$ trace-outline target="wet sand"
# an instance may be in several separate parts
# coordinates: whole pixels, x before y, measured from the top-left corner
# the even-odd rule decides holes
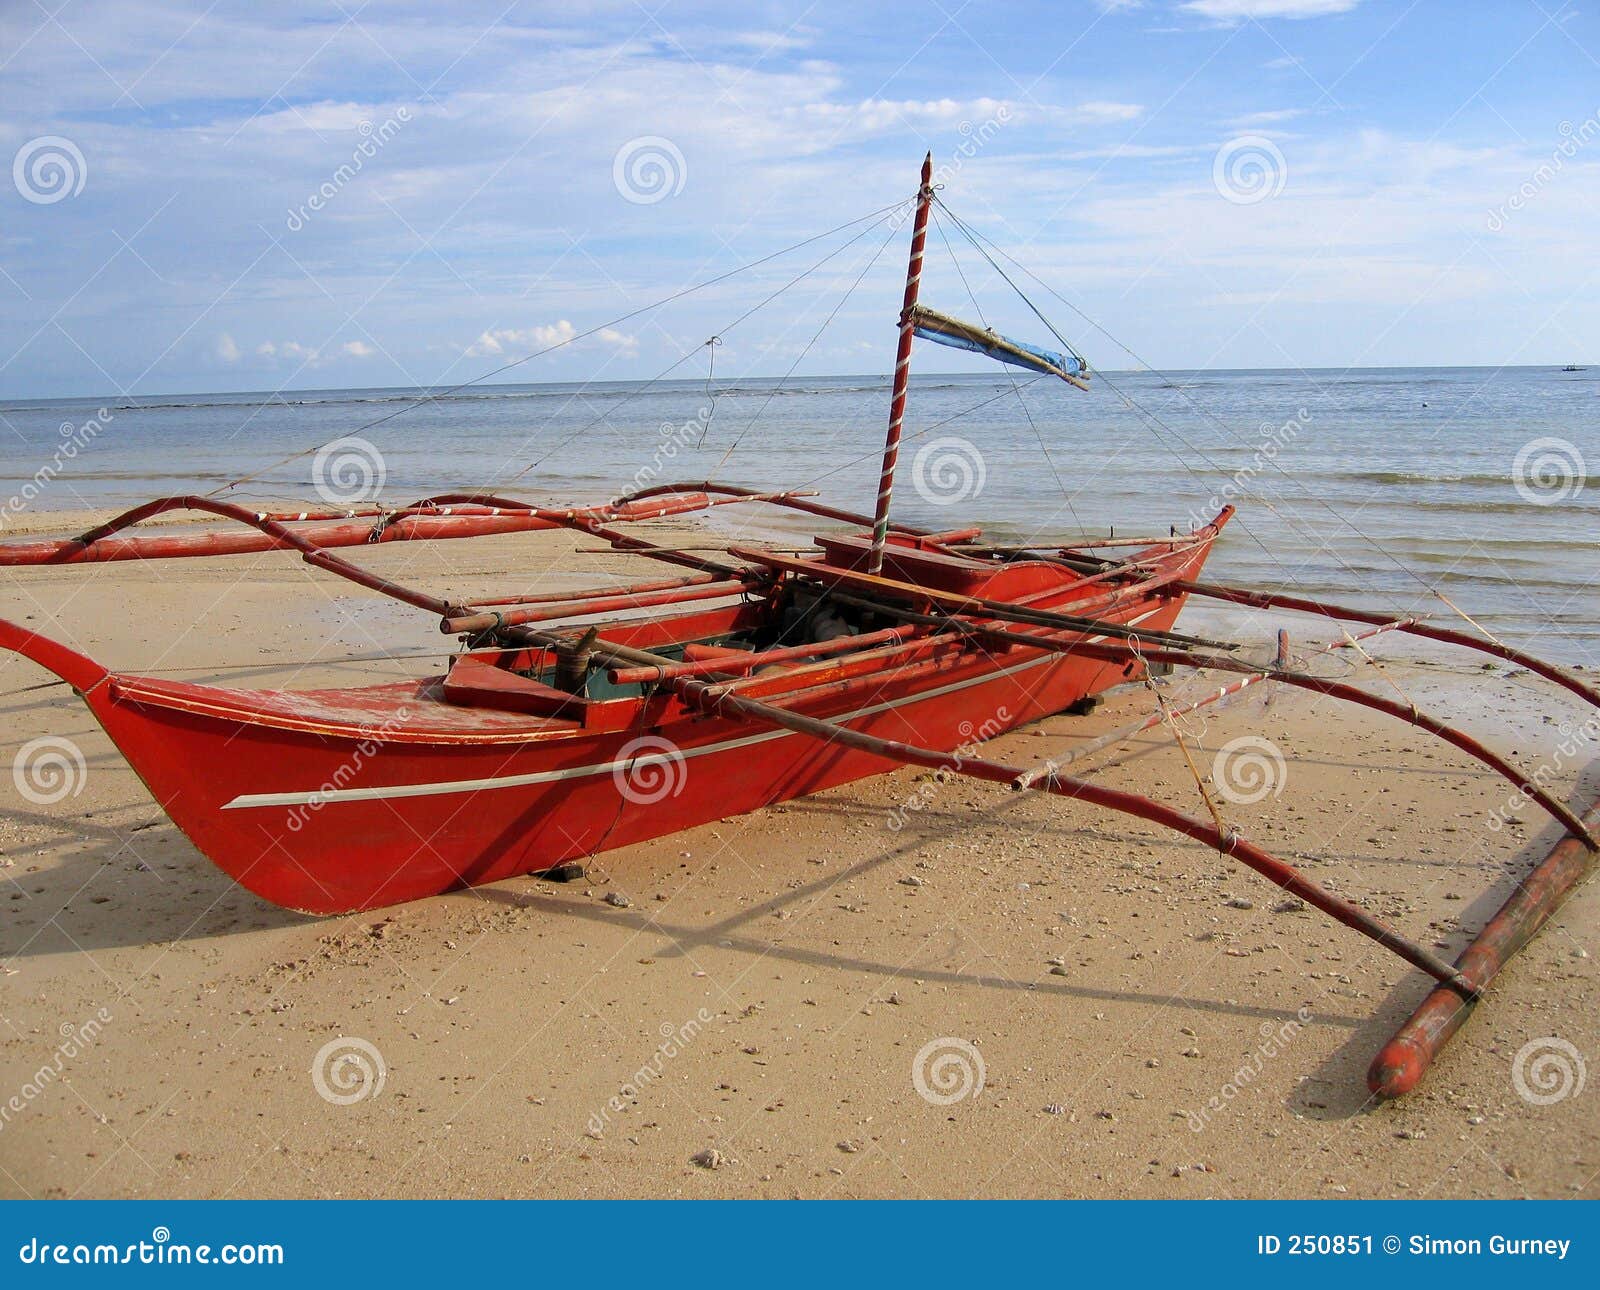
[[[6,757],[46,733],[71,738],[87,759],[79,793],[40,805],[0,779],[0,1188],[5,1196],[1569,1196],[1593,1194],[1600,1155],[1593,1086],[1551,1101],[1535,1042],[1557,1038],[1591,1061],[1597,1053],[1596,887],[1582,889],[1503,976],[1415,1097],[1374,1107],[1362,1082],[1367,1060],[1427,989],[1422,975],[1204,847],[1081,804],[905,771],[595,858],[580,884],[521,879],[351,918],[314,919],[276,909],[229,882],[165,818],[78,701],[29,662],[0,659],[0,746]],[[1513,789],[1422,732],[1309,694],[1256,687],[1186,725],[1203,772],[1232,740],[1256,735],[1283,753],[1288,769],[1259,802],[1218,802],[1246,835],[1452,957],[1559,834],[1528,807],[1497,832],[1486,821]],[[437,670],[449,645],[430,619],[272,555],[2,573],[7,617],[47,629],[115,667],[252,685],[349,683]],[[1534,678],[1462,656],[1383,644],[1384,675],[1345,655],[1316,666],[1450,714],[1523,766],[1539,766],[1590,713]],[[464,596],[563,563],[566,586],[604,583],[623,566],[561,535],[363,550],[369,567]],[[1088,761],[1098,779],[1205,811],[1171,735],[1157,729]],[[1146,714],[1151,698],[1138,688],[1116,692],[1090,717],[1053,717],[988,745],[994,757],[1028,763]],[[1305,652],[1327,629],[1289,616],[1231,616],[1225,626],[1265,654],[1280,624]],[[1594,745],[1563,763],[1555,782],[1575,800]],[[1218,682],[1175,679],[1174,700]],[[709,534],[684,522],[654,533]]]

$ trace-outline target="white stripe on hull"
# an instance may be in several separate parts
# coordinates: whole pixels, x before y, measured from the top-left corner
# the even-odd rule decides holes
[[[503,789],[596,776],[749,747],[778,739],[807,737],[782,729],[684,749],[674,754],[655,754],[591,765],[497,777],[386,786],[240,795],[221,806],[223,810],[381,800]],[[889,711],[1025,672],[1063,657],[1054,653],[1020,664],[897,699],[887,701],[829,717],[829,721],[846,722]],[[1161,611],[1159,607],[1128,621],[1133,626]],[[1097,635],[1089,641],[1106,639]]]

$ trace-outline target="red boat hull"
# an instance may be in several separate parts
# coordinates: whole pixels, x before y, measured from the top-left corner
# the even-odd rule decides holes
[[[364,910],[512,877],[743,813],[895,768],[890,760],[776,729],[701,714],[665,697],[598,704],[580,721],[446,702],[444,677],[344,691],[243,691],[106,673],[78,655],[9,627],[0,640],[70,679],[161,806],[202,852],[239,883],[274,904],[320,915]],[[793,710],[895,740],[950,750],[1061,710],[1134,674],[1134,665],[1019,647],[995,653],[947,642],[888,675],[848,664],[811,670],[804,695],[785,700]],[[1058,567],[1006,565],[1004,574],[1036,608],[1066,608],[1107,589],[1070,590],[1078,578]],[[1152,629],[1169,629],[1184,600],[1165,576],[1151,592],[1127,591],[1104,618]],[[1197,575],[1211,544],[1203,541],[1156,557],[1159,575]],[[674,619],[705,635],[761,609],[747,604]],[[640,644],[652,628],[628,624]]]

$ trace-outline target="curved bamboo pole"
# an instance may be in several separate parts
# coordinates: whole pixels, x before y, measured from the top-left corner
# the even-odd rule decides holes
[[[1521,650],[1454,630],[1414,622],[1402,630],[1417,636],[1491,655],[1517,664],[1569,690],[1596,706],[1600,706],[1600,691],[1562,668]],[[1285,595],[1201,582],[1186,581],[1176,584],[1178,589],[1189,594],[1259,608],[1275,608],[1376,625],[1392,620],[1392,616]]]
[[[1135,628],[1130,639],[1119,641],[1011,630],[941,615],[925,614],[860,596],[835,593],[839,600],[870,607],[886,615],[937,624],[954,624],[955,631],[1009,645],[1020,645],[1108,660],[1154,662],[1195,669],[1212,669],[1237,673],[1263,673],[1266,678],[1377,710],[1437,736],[1492,769],[1518,787],[1590,849],[1600,849],[1600,843],[1573,811],[1476,739],[1411,706],[1397,703],[1348,685],[1288,669],[1255,665],[1223,655],[1191,649],[1174,649],[1142,644]]]

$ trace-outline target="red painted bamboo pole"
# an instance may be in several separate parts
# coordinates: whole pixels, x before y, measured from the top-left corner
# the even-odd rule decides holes
[[[684,577],[577,590],[560,590],[471,600],[465,607],[474,609],[507,605],[545,604],[560,601],[586,601],[626,593],[652,592],[675,587],[690,587],[717,580],[718,574],[700,573]]]
[[[209,499],[178,496],[142,503],[76,538],[0,543],[0,567],[111,562],[136,559],[184,558],[259,553],[284,546],[256,521],[280,525],[299,522],[299,513],[260,513],[229,503],[229,512],[198,504]],[[557,515],[591,515],[624,522],[701,510],[716,503],[702,494],[631,505],[626,508],[596,507],[567,512],[551,511],[504,499],[493,499],[494,504],[473,503],[454,513],[446,513],[444,502],[374,516],[376,523],[363,520],[322,521],[320,512],[304,512],[313,521],[294,531],[311,546],[330,549],[396,541],[453,539],[545,530],[562,527]],[[121,531],[144,520],[180,510],[196,510],[242,521],[248,528],[235,531],[117,536]]]
[[[882,462],[873,528],[872,546],[868,566],[868,573],[876,574],[881,571],[889,523],[889,510],[907,399],[910,362],[914,337],[913,308],[917,304],[932,193],[931,150],[926,156],[922,167],[901,317],[888,430]]]
[[[736,595],[751,589],[751,582],[735,579],[709,582],[699,586],[670,588],[646,592],[620,591],[612,595],[523,605],[509,606],[504,609],[441,619],[440,629],[443,634],[476,633],[500,626],[549,621],[574,616],[606,613]]]
[[[1053,758],[1030,770],[1013,786],[1018,789],[1030,788],[1035,780],[1053,774],[1061,768],[1161,724],[1173,717],[1184,716],[1222,700],[1260,682],[1273,680],[1271,670],[1252,673],[1185,704],[1159,711],[1142,720],[1075,746],[1058,759]],[[1322,654],[1353,647],[1359,642],[1398,628],[1402,622],[1396,621],[1355,634],[1348,639],[1333,642],[1313,653]],[[1284,633],[1279,633],[1279,655],[1272,666],[1281,671],[1289,666]]]
[[[1243,838],[1219,832],[1216,826],[1139,795],[1066,776],[1035,784],[1034,789],[1083,800],[1167,827],[1235,858],[1285,890],[1382,945],[1444,984],[1459,980],[1455,968],[1355,904],[1331,892]],[[733,694],[704,682],[687,680],[670,683],[684,700],[710,713],[734,715],[873,754],[892,762],[922,766],[1000,783],[1013,783],[1023,769],[885,739]]]
[[[1544,861],[1534,869],[1457,960],[1455,965],[1475,996],[1465,998],[1455,990],[1433,990],[1374,1058],[1367,1077],[1368,1087],[1379,1099],[1392,1099],[1413,1090],[1443,1047],[1469,1017],[1476,995],[1485,989],[1511,958],[1525,946],[1595,866],[1595,853],[1585,848],[1577,838],[1569,836],[1558,842]],[[1585,814],[1585,824],[1600,832],[1600,800],[1598,796]]]
[[[1409,634],[1486,653],[1518,664],[1588,700],[1592,704],[1600,707],[1600,691],[1560,667],[1512,647],[1457,631],[1415,622],[1405,629]],[[1390,620],[1392,616],[1295,597],[1215,584],[1186,581],[1178,584],[1180,590],[1194,595],[1262,608],[1278,608],[1352,621],[1376,624]]]
[[[1020,645],[1118,662],[1162,663],[1180,667],[1221,670],[1235,673],[1260,671],[1259,666],[1220,654],[1143,644],[1135,628],[1131,640],[1091,639],[1080,631],[1071,633],[1026,631],[920,613],[850,595],[839,595],[841,602],[866,604],[907,621],[918,621],[952,628],[969,636],[1011,646]],[[1596,838],[1573,811],[1475,738],[1432,717],[1413,706],[1392,701],[1351,686],[1291,670],[1270,669],[1270,679],[1377,710],[1437,736],[1501,775],[1528,795],[1587,846],[1597,847]]]
[[[743,674],[768,665],[826,656],[900,640],[921,629],[908,625],[819,642],[676,664],[663,660],[661,665],[610,669],[609,678],[615,684],[652,683],[672,679],[710,675]]]

